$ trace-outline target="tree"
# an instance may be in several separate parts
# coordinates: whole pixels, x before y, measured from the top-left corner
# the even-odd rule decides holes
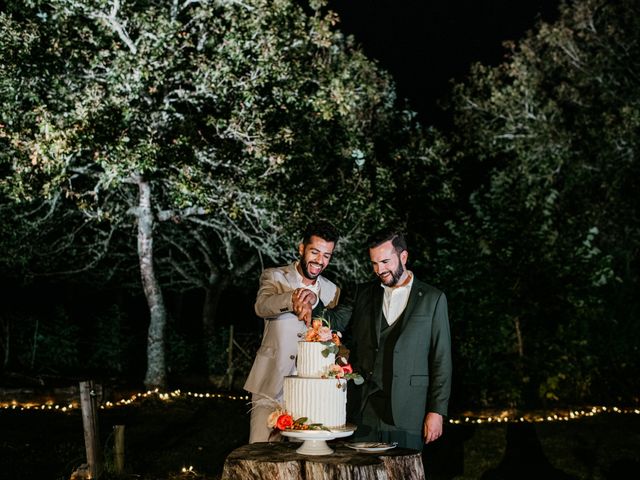
[[[640,10],[636,1],[579,0],[562,5],[557,23],[541,25],[523,40],[510,44],[508,61],[497,67],[475,65],[468,80],[455,86],[452,111],[458,129],[454,148],[463,185],[485,180],[476,188],[454,222],[438,259],[455,291],[459,322],[456,327],[470,384],[482,402],[508,401],[515,404],[536,399],[574,401],[597,391],[605,398],[610,395],[613,379],[626,379],[614,386],[630,395],[638,379],[628,368],[637,368],[637,354],[628,339],[638,335],[637,300],[640,233],[638,190],[640,105]]]
[[[336,15],[320,13],[324,2],[316,2],[310,17],[288,0],[263,0],[203,2],[142,2],[54,0],[46,1],[8,3],[7,12],[0,14],[2,71],[0,94],[2,105],[0,160],[3,168],[3,190],[20,201],[51,206],[56,197],[71,201],[88,222],[136,236],[141,278],[150,313],[145,384],[149,387],[166,385],[164,335],[166,316],[156,252],[194,252],[193,245],[205,245],[210,262],[201,269],[211,277],[217,267],[226,273],[260,255],[276,261],[286,258],[297,234],[310,215],[331,217],[345,229],[344,254],[335,264],[338,270],[352,275],[362,271],[363,261],[354,254],[356,243],[371,225],[394,215],[383,199],[392,186],[375,151],[376,141],[396,114],[391,80],[335,29]],[[162,264],[187,279],[185,263],[175,264],[165,257]]]

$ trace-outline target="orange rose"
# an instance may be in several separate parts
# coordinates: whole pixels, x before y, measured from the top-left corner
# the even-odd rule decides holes
[[[291,415],[287,414],[283,414],[278,417],[275,427],[280,430],[284,430],[292,426],[293,426],[293,419]]]
[[[322,325],[322,320],[318,319],[314,319],[312,323],[312,328],[317,331]]]
[[[336,332],[332,333],[332,340],[335,345],[340,346],[341,344],[340,338]]]

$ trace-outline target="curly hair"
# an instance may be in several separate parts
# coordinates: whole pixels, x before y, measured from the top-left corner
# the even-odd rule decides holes
[[[302,241],[304,245],[310,243],[311,237],[314,236],[321,238],[327,242],[337,243],[339,236],[339,232],[329,221],[320,220],[318,221],[309,223],[303,231],[303,237]]]

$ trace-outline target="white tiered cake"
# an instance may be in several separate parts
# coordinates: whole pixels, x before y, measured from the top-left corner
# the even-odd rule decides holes
[[[343,427],[346,422],[346,380],[335,378],[321,378],[327,374],[329,366],[335,363],[335,355],[331,353],[325,358],[321,352],[328,347],[319,342],[298,342],[297,376],[289,376],[284,378],[284,406],[294,419],[307,417],[307,424],[320,424],[328,428]]]

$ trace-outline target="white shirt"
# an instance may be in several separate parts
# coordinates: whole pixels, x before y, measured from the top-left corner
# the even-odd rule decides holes
[[[383,305],[383,313],[388,324],[391,325],[398,319],[406,307],[414,278],[412,272],[408,272],[410,278],[404,285],[391,287],[381,284],[384,290]]]

